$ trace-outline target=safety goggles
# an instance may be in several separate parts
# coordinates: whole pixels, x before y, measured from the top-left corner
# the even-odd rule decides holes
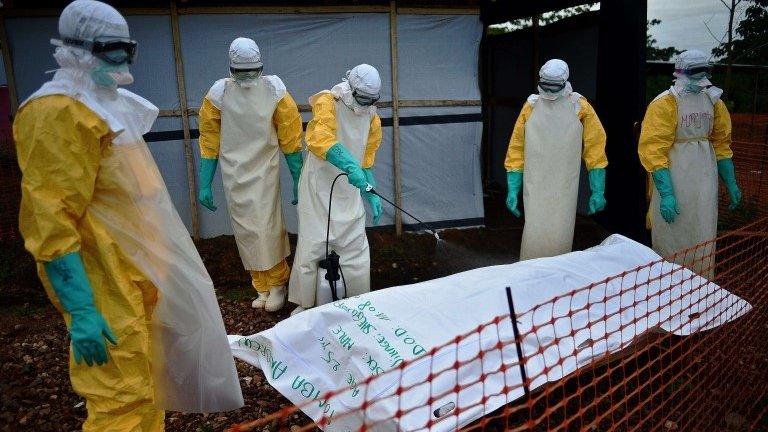
[[[709,78],[711,77],[712,67],[710,66],[697,66],[699,67],[694,67],[686,69],[681,71],[686,76],[690,77],[705,78],[703,77]]]
[[[106,36],[102,36],[96,38],[92,41],[66,37],[61,40],[66,45],[71,46],[89,51],[96,57],[110,64],[118,65],[126,63],[131,64],[136,56],[137,50],[137,42],[129,39]]]
[[[379,101],[380,95],[371,95],[360,91],[356,89],[352,93],[353,97],[358,104],[362,106],[370,106]]]
[[[258,79],[262,75],[263,71],[263,66],[255,68],[238,68],[230,67],[230,71],[233,77],[237,80],[241,80],[245,81]]]
[[[565,83],[556,83],[544,81],[540,81],[538,85],[542,90],[547,92],[550,93],[556,93],[560,91],[565,87]]]

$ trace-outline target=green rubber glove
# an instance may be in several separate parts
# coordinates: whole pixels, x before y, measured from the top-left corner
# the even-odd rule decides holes
[[[293,199],[292,204],[295,205],[298,203],[298,192],[300,176],[303,166],[303,158],[302,153],[303,152],[299,151],[294,153],[284,155],[290,172],[293,179]]]
[[[508,171],[507,175],[508,193],[506,202],[506,206],[513,215],[517,217],[521,217],[521,214],[517,207],[518,205],[518,198],[523,182],[523,171]]]
[[[369,192],[365,192],[361,191],[362,196],[367,199],[371,207],[373,214],[373,224],[378,225],[383,210],[381,200],[379,196]],[[375,190],[376,183],[372,169],[368,168],[362,170],[366,178],[366,182],[372,186]]]
[[[84,360],[90,367],[95,363],[99,365],[105,364],[108,360],[105,339],[117,346],[117,340],[101,313],[95,308],[92,289],[84,269],[81,257],[79,252],[73,252],[44,264],[44,270],[57,296],[63,307],[71,316],[71,321],[69,331],[76,363],[80,363]]]
[[[674,193],[670,172],[668,168],[663,168],[657,170],[652,173],[652,178],[660,196],[660,212],[662,216],[667,223],[673,223],[675,219],[676,215],[680,214]]]
[[[201,158],[200,163],[199,184],[198,199],[200,203],[211,211],[215,212],[218,209],[213,200],[213,194],[211,185],[216,171],[218,159]]]
[[[330,148],[326,154],[326,160],[333,165],[348,175],[348,183],[364,192],[367,186],[367,180],[360,165],[344,146],[340,143],[336,143]]]
[[[604,210],[606,204],[606,200],[604,196],[606,179],[606,170],[603,168],[596,168],[588,171],[591,194],[589,201],[589,215],[595,214],[597,212]]]
[[[731,158],[718,160],[717,165],[719,174],[725,185],[730,197],[730,202],[729,209],[734,210],[739,206],[742,196],[741,192],[737,184],[735,174],[735,168]]]

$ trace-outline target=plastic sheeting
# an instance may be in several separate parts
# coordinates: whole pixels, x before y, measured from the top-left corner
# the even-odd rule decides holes
[[[314,420],[330,419],[325,431],[358,430],[364,422],[370,431],[423,430],[432,419],[431,431],[455,430],[523,395],[514,337],[509,318],[478,331],[478,326],[509,314],[505,287],[512,288],[531,390],[561,378],[596,359],[629,346],[642,334],[655,327],[682,336],[721,325],[748,312],[752,306],[737,296],[675,264],[664,261],[649,248],[619,235],[612,235],[599,246],[583,251],[507,265],[478,269],[427,282],[382,290],[318,307],[289,318],[266,331],[246,337],[229,336],[234,356],[264,369],[267,381]],[[433,412],[451,403],[463,410],[437,419]],[[464,334],[472,334],[457,344],[443,345]],[[339,395],[325,400],[326,392],[344,389]],[[415,358],[401,370],[386,371]],[[367,386],[363,382],[373,375],[380,375]],[[365,400],[369,404],[365,413],[359,409]],[[457,384],[464,386],[459,393],[452,391]],[[399,397],[394,397],[399,387],[405,389]],[[434,355],[423,355],[440,346]],[[454,362],[467,362],[455,369]],[[503,349],[493,348],[501,341]],[[405,414],[397,419],[398,410]]]
[[[309,96],[339,82],[348,69],[359,63],[369,63],[378,68],[383,82],[381,101],[392,100],[391,77],[389,15],[385,13],[341,14],[214,14],[180,15],[179,23],[188,107],[199,107],[204,96],[215,80],[228,75],[227,47],[236,36],[252,37],[259,44],[265,65],[265,73],[279,75],[299,104],[306,104]],[[443,221],[444,226],[475,225],[482,222],[483,214],[479,152],[481,133],[480,107],[401,109],[401,157],[403,201],[408,211],[426,221]],[[477,15],[398,15],[399,93],[400,100],[480,100],[477,67],[482,26]],[[131,69],[136,81],[128,89],[147,98],[162,110],[180,109],[169,16],[139,15],[127,17],[132,37],[139,42],[138,56]],[[44,72],[56,67],[49,40],[57,36],[57,17],[6,19],[19,97],[23,100],[49,78]],[[180,118],[161,118],[154,126],[149,144],[175,205],[187,228],[191,230],[191,214]],[[393,199],[392,128],[391,109],[381,109],[384,139],[377,156],[375,171],[379,192]],[[220,207],[213,213],[200,206],[198,211],[202,238],[233,233],[224,201],[221,180],[218,173],[213,183],[214,197]],[[286,166],[282,166],[281,177],[284,215],[288,231],[295,232],[297,227],[295,208],[290,204],[291,178]],[[394,224],[394,210],[385,204],[381,225]],[[199,152],[196,138],[192,142],[196,173]],[[193,137],[198,124],[195,115],[190,120]],[[305,122],[310,119],[310,113],[302,113]],[[405,217],[405,224],[414,222]]]

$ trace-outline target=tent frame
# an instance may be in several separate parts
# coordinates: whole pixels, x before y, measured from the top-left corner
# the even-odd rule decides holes
[[[196,189],[196,169],[194,163],[189,116],[197,116],[199,107],[189,107],[187,102],[182,53],[178,20],[179,15],[206,14],[327,14],[350,13],[388,13],[390,17],[390,42],[393,100],[376,103],[379,108],[392,108],[393,132],[394,200],[399,207],[402,203],[402,178],[400,157],[399,114],[399,107],[452,107],[481,106],[481,100],[399,100],[397,93],[398,84],[397,71],[398,67],[396,23],[398,14],[443,15],[480,15],[479,6],[469,4],[456,7],[399,7],[397,0],[390,0],[389,5],[317,6],[243,6],[227,7],[205,6],[183,6],[186,2],[182,0],[169,0],[168,7],[119,8],[124,15],[156,15],[169,16],[171,20],[176,77],[180,104],[180,109],[161,110],[159,116],[164,117],[181,117],[183,129],[185,161],[188,180],[188,193],[192,224],[192,236],[197,241],[200,236],[200,228]],[[5,25],[5,18],[59,16],[61,9],[45,8],[10,8],[0,8],[0,42],[8,83],[12,116],[17,111],[18,103],[11,51],[4,48],[9,46]],[[395,229],[398,237],[402,235],[403,227],[401,210],[395,210]],[[300,112],[310,112],[312,108],[308,105],[299,105]]]

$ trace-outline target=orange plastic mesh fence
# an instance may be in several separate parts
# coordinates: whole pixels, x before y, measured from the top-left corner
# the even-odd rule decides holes
[[[537,431],[716,431],[768,430],[768,259],[768,218],[764,218],[667,258],[678,265],[655,261],[558,297],[527,310],[514,311],[519,322],[531,322],[516,340],[529,348],[522,358],[528,376],[523,385],[516,353],[515,338],[502,337],[500,327],[509,325],[510,315],[499,316],[429,352],[361,383],[365,399],[359,408],[339,413],[338,405],[332,418],[321,418],[319,425],[353,415],[363,423],[357,430],[392,430],[408,418],[406,430]],[[291,406],[269,416],[231,427],[232,431],[261,430],[313,430],[317,425],[297,420],[299,407]],[[426,357],[431,368],[424,381],[404,384],[402,371],[417,360],[422,366]],[[412,413],[441,409],[435,405],[444,395],[455,394],[456,406],[419,418],[425,421],[415,425]],[[379,380],[395,383],[395,389],[375,398],[366,391]],[[471,340],[478,344],[476,357],[464,359],[457,347]],[[449,367],[438,366],[436,353],[454,352],[455,360]],[[460,424],[458,417],[474,411],[486,414],[468,424]],[[320,396],[307,404],[328,401],[350,388],[346,388]],[[489,347],[479,341],[494,332],[498,342]],[[691,269],[746,301],[737,301]],[[502,397],[502,407],[488,413],[487,404]],[[575,336],[587,327],[590,338],[579,341]],[[382,419],[382,404],[387,404],[392,415]],[[557,325],[570,331],[549,331]],[[441,387],[445,380],[459,384]],[[575,318],[587,314],[587,322]],[[529,346],[539,347],[532,354]],[[600,306],[613,303],[615,308]]]

